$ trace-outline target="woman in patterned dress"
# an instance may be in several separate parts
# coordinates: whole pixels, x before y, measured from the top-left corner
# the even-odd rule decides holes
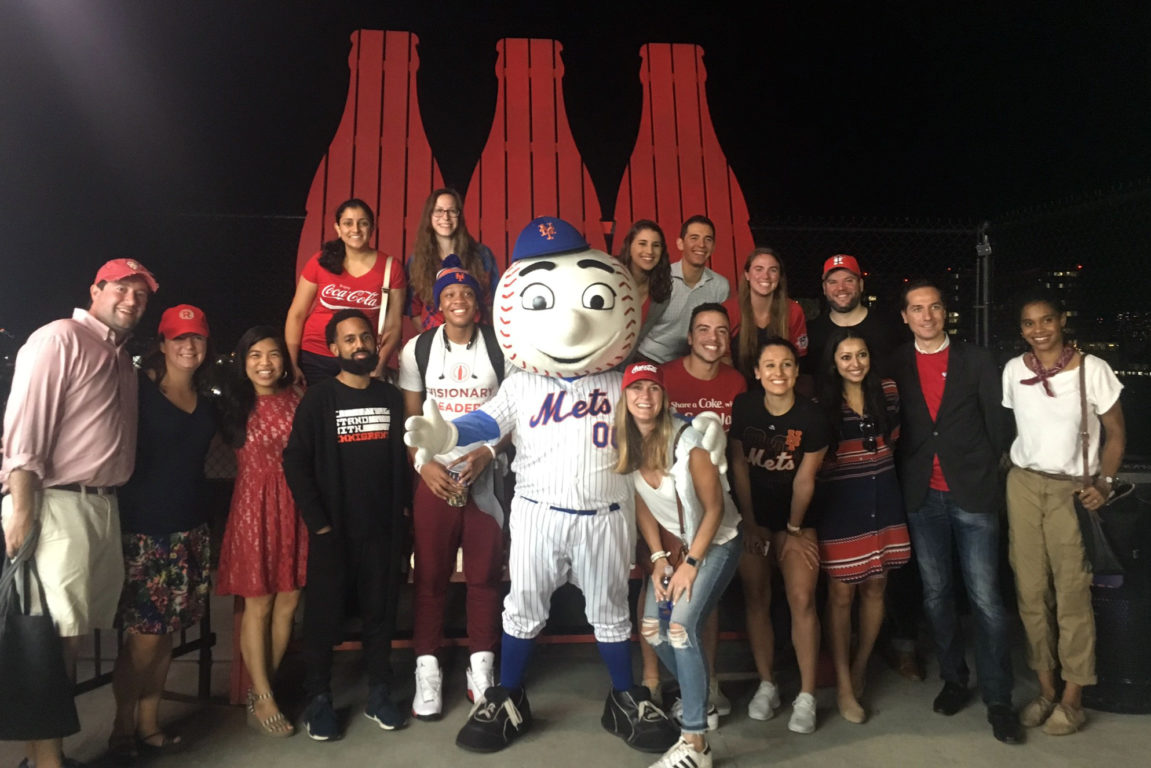
[[[851,723],[863,723],[867,716],[858,699],[862,694],[868,661],[883,620],[886,572],[909,562],[910,540],[892,454],[899,431],[899,398],[895,382],[875,376],[867,342],[852,328],[840,328],[830,336],[823,363],[820,402],[832,426],[831,443],[818,476],[814,505],[818,512],[818,536],[822,569],[828,573],[827,632],[837,676],[837,701],[840,714]],[[852,603],[859,594],[859,637],[855,658],[850,657]]]
[[[272,695],[270,681],[282,659],[291,634],[300,589],[305,583],[307,537],[282,471],[281,457],[301,394],[292,384],[294,377],[284,339],[270,326],[258,326],[245,332],[237,346],[226,396],[223,425],[224,438],[237,450],[237,476],[221,550],[218,579],[220,594],[232,594],[244,597],[244,611],[241,623],[241,654],[252,683],[248,702],[249,724],[268,736],[289,736],[295,729],[280,711]]]
[[[203,465],[218,424],[206,381],[210,329],[201,309],[190,305],[179,305],[164,311],[158,327],[159,347],[142,359],[139,374],[139,420],[135,467],[129,482],[119,490],[119,500],[125,577],[115,621],[125,636],[113,670],[113,689],[117,709],[108,746],[115,760],[129,761],[142,752],[163,751],[179,744],[179,737],[166,733],[159,724],[159,705],[171,659],[174,633],[198,623],[205,614],[209,595],[210,541]]]

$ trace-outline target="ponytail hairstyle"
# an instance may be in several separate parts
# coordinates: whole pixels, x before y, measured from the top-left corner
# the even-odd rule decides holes
[[[333,274],[339,275],[343,273],[343,265],[346,254],[345,245],[338,237],[323,243],[318,261],[319,265]],[[375,228],[375,217],[369,205],[359,198],[352,198],[340,204],[336,210],[334,220],[338,224],[344,212],[351,208],[359,208],[364,211],[374,231]]]

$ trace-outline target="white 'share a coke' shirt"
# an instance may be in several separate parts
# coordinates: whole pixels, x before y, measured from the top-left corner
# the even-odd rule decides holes
[[[317,290],[315,301],[305,321],[301,343],[302,350],[321,356],[331,356],[325,337],[325,328],[331,316],[342,309],[359,309],[365,313],[373,327],[377,324],[387,256],[379,251],[372,269],[360,276],[354,277],[345,272],[337,275],[319,265],[319,252],[307,262],[301,274],[301,278],[316,284]],[[390,290],[401,290],[406,288],[403,266],[398,260],[393,259],[389,285]]]

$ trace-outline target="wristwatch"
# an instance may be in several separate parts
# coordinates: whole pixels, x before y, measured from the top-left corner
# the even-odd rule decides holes
[[[689,554],[685,556],[684,561],[686,564],[698,569],[700,561],[694,557]]]
[[[1117,481],[1117,476],[1099,476],[1098,479],[1107,483],[1109,487],[1113,487]]]

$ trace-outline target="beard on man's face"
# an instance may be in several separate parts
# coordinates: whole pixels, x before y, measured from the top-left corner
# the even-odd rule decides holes
[[[340,369],[354,375],[369,375],[374,371],[379,361],[379,357],[378,352],[372,352],[365,355],[357,353],[353,353],[353,357],[345,357],[340,355],[336,358]]]

